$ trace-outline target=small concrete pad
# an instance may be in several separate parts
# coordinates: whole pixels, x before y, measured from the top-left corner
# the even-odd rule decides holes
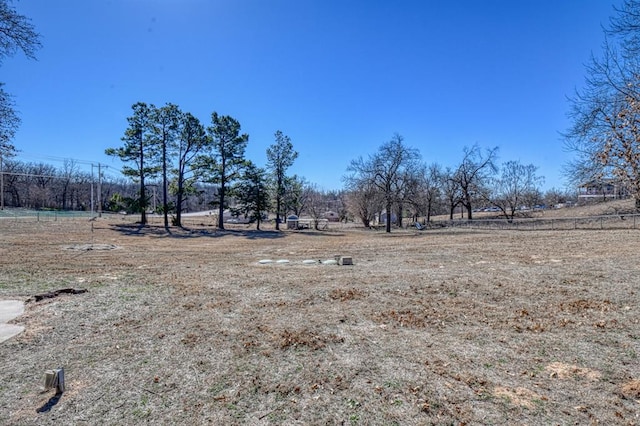
[[[0,300],[0,343],[20,333],[24,330],[24,327],[5,323],[21,315],[24,311],[24,302],[16,300]]]

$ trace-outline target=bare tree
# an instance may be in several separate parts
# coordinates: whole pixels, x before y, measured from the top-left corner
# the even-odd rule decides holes
[[[565,172],[572,183],[576,184],[613,178],[625,185],[636,200],[636,208],[640,208],[640,129],[640,37],[638,31],[640,27],[640,0],[625,0],[620,8],[615,9],[617,13],[611,20],[609,28],[605,28],[605,40],[603,44],[601,56],[593,56],[586,69],[587,73],[584,88],[576,93],[570,100],[569,117],[572,121],[571,127],[564,134],[566,147],[576,154],[576,158],[567,165]]]
[[[28,58],[35,59],[35,51],[41,47],[40,36],[35,30],[33,24],[31,24],[30,19],[20,14],[10,6],[8,0],[0,0],[0,63],[7,57],[12,56],[21,50]]]
[[[35,30],[29,19],[11,7],[8,0],[0,0],[0,64],[7,57],[12,56],[20,51],[29,58],[35,59],[35,51],[41,47],[40,36]],[[0,160],[14,154],[15,148],[11,142],[20,123],[20,119],[15,111],[13,99],[3,88],[4,83],[0,83]]]
[[[11,95],[4,91],[4,84],[0,83],[0,161],[4,158],[10,157],[14,155],[16,150],[14,145],[11,143],[20,124],[20,119],[16,113],[13,99]]]
[[[507,219],[512,222],[516,212],[522,205],[533,206],[535,200],[540,199],[540,186],[545,179],[536,175],[537,167],[532,164],[524,165],[517,161],[508,161],[501,166],[501,176],[492,180],[492,190],[489,197],[486,200],[500,209]]]
[[[449,215],[449,219],[453,220],[455,208],[461,203],[462,193],[459,185],[454,177],[456,172],[451,169],[448,166],[440,176],[440,184],[443,196],[447,203]]]
[[[306,210],[313,220],[315,230],[319,230],[319,224],[321,220],[326,212],[326,195],[323,191],[319,190],[315,184],[311,184],[306,187],[308,201]]]
[[[548,189],[543,195],[543,201],[546,205],[553,206],[561,204],[570,204],[575,202],[577,197],[576,191],[563,190],[553,187],[555,188]]]
[[[30,183],[30,187],[29,192],[30,196],[30,207],[37,208],[54,208],[53,185],[57,172],[54,166],[43,163],[32,163],[28,165],[28,175]]]
[[[438,204],[442,193],[441,186],[443,172],[441,167],[438,163],[434,163],[429,165],[426,171],[422,176],[424,192],[426,204],[426,222],[429,223],[436,204]]]
[[[361,187],[350,187],[346,194],[346,199],[347,207],[351,214],[359,219],[366,228],[370,227],[377,214],[383,208],[384,202],[377,188],[371,184],[365,181]]]
[[[299,217],[306,208],[307,207],[309,192],[307,189],[309,185],[305,178],[294,175],[285,179],[285,192],[283,202],[283,211],[285,216],[290,212]]]
[[[409,191],[407,201],[412,210],[413,216],[413,221],[416,222],[419,216],[425,216],[425,222],[430,222],[432,213],[436,202],[441,192],[441,178],[442,172],[439,164],[431,164],[430,166],[422,165],[411,182]]]
[[[376,154],[371,156],[367,160],[361,157],[352,161],[347,170],[348,174],[345,178],[348,187],[359,188],[375,188],[384,200],[386,219],[386,232],[391,232],[392,211],[395,206],[404,201],[403,197],[412,178],[418,169],[420,156],[418,151],[405,145],[402,136],[396,134],[392,139],[381,146]],[[401,221],[401,217],[397,218]]]
[[[18,189],[20,175],[24,168],[22,163],[17,161],[8,160],[8,161],[3,162],[3,182],[6,187],[5,191],[1,191],[4,198],[2,205],[7,197],[10,196],[11,200],[10,204],[15,207],[21,207],[21,198],[19,188]]]
[[[335,193],[335,202],[334,207],[338,216],[340,221],[347,223],[351,217],[350,212],[347,206],[347,191],[341,190]]]
[[[487,149],[484,154],[479,146],[475,143],[471,148],[465,147],[462,161],[455,172],[452,178],[454,182],[459,186],[461,196],[459,201],[465,208],[467,212],[467,219],[471,221],[472,217],[473,204],[479,199],[482,198],[490,179],[497,170],[495,163],[497,156],[498,148]]]
[[[68,207],[69,198],[71,190],[71,186],[75,177],[79,172],[78,166],[74,160],[70,160],[66,159],[63,164],[63,167],[59,174],[59,182],[61,190],[61,208],[65,211]]]

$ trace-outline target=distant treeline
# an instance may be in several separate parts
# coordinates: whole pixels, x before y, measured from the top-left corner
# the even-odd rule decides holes
[[[0,192],[4,198],[4,207],[85,211],[132,211],[128,201],[138,197],[138,187],[130,179],[109,177],[104,175],[98,176],[98,167],[94,167],[94,174],[81,170],[78,164],[71,160],[65,162],[61,169],[46,163],[20,161],[4,159],[2,165],[3,188]],[[189,197],[184,208],[194,211],[210,208],[209,204],[215,196],[216,188],[212,186],[202,186],[196,195]],[[157,203],[158,192],[153,190],[159,186],[151,181],[147,186],[149,187],[149,204],[152,209]]]

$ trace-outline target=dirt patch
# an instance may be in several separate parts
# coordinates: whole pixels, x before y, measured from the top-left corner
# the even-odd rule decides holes
[[[509,403],[530,409],[534,408],[536,404],[548,400],[547,398],[536,393],[528,389],[522,387],[518,387],[514,389],[511,389],[503,387],[496,387],[493,392],[496,397],[505,398]]]
[[[98,218],[90,228],[85,222],[27,223],[0,224],[0,298],[23,300],[30,296],[80,285],[89,291],[80,295],[65,294],[28,305],[24,314],[12,322],[26,330],[0,345],[3,366],[0,390],[0,423],[21,425],[90,424],[98,418],[105,424],[476,424],[637,424],[640,368],[640,276],[636,273],[640,241],[635,231],[514,231],[444,230],[380,232],[337,226],[325,232],[256,232],[242,225],[222,232],[208,225],[178,230],[130,225]],[[35,413],[52,395],[40,393],[44,370],[64,367],[68,390],[48,413]],[[328,259],[335,253],[353,257],[354,265],[306,266],[302,259]],[[259,265],[258,259],[290,259],[288,264]]]
[[[624,396],[628,398],[632,398],[640,401],[640,380],[636,379],[630,381],[623,384],[621,389]]]
[[[591,381],[596,381],[602,379],[602,374],[598,371],[588,368],[582,368],[575,365],[566,364],[558,362],[554,362],[545,367],[545,369],[550,375],[550,377],[556,377],[560,379],[579,379],[584,378]]]

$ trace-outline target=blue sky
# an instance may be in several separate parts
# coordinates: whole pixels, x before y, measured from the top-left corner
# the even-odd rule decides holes
[[[235,117],[250,136],[246,157],[263,166],[276,129],[288,134],[300,156],[289,172],[299,174],[324,189],[339,189],[349,161],[361,155],[366,157],[397,132],[405,138],[406,144],[419,149],[425,162],[455,167],[461,159],[464,146],[500,147],[499,163],[512,160],[535,164],[545,179],[544,189],[565,187],[562,167],[570,158],[558,133],[569,127],[567,97],[583,84],[590,53],[599,54],[603,38],[602,29],[621,0],[401,0],[397,1],[359,0],[21,0],[13,3],[17,10],[30,18],[43,39],[37,62],[18,56],[6,60],[1,69],[5,89],[13,94],[23,122],[14,142],[21,160],[62,165],[62,157],[107,165],[109,176],[118,176],[123,163],[104,155],[105,148],[120,146],[132,104],[139,101],[161,105],[171,101],[209,125],[212,111]]]

